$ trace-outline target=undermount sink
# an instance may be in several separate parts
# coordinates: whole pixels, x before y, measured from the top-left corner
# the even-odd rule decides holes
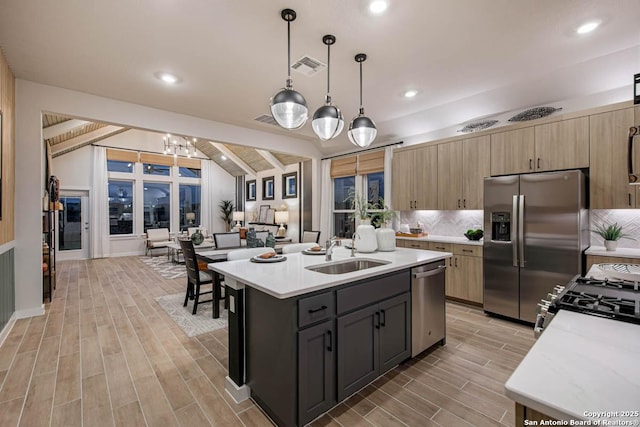
[[[353,259],[337,261],[324,264],[305,267],[306,269],[317,272],[327,274],[343,274],[380,266],[391,263],[388,261],[384,261],[360,258],[358,259]]]

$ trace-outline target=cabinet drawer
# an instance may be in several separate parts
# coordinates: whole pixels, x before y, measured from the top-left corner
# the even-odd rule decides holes
[[[408,248],[419,249],[428,249],[428,242],[422,241],[405,240],[404,243],[404,247]]]
[[[453,244],[449,243],[433,242],[428,242],[428,249],[430,250],[448,252],[453,252]]]
[[[301,299],[298,302],[298,326],[301,328],[314,323],[328,319],[333,316],[335,309],[334,296],[333,292],[327,292],[322,294]]]
[[[405,270],[400,272],[384,276],[373,277],[360,283],[337,291],[337,313],[340,314],[361,307],[372,304],[396,295],[409,291],[411,286],[410,270]]]
[[[474,245],[454,245],[453,252],[454,254],[459,255],[473,256],[482,257],[483,253],[483,247]]]

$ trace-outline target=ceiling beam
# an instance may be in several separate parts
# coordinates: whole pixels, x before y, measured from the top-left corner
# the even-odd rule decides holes
[[[90,144],[128,130],[127,128],[120,127],[118,126],[108,125],[98,129],[51,146],[52,156],[55,157],[77,149]]]
[[[81,120],[75,119],[71,119],[60,123],[47,127],[43,129],[43,139],[50,139],[65,133],[71,132],[86,125],[92,122]]]
[[[209,141],[213,146],[225,156],[232,161],[237,164],[240,168],[244,170],[247,175],[256,176],[257,174],[256,170],[255,170],[225,146],[224,144],[215,142]]]
[[[256,149],[257,152],[268,162],[273,166],[283,172],[285,171],[285,165],[282,164],[271,152],[264,150],[260,149]]]

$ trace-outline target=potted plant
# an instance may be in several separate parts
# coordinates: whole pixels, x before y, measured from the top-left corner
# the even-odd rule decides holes
[[[347,200],[353,212],[350,216],[351,219],[356,219],[358,224],[354,236],[354,244],[357,251],[366,253],[369,252],[373,252],[377,250],[377,241],[375,229],[371,224],[370,215],[369,211],[372,207],[366,196],[353,191],[349,193]]]
[[[349,202],[350,209],[354,211],[350,216],[350,219],[354,219],[358,220],[360,224],[369,225],[371,224],[370,212],[368,211],[373,208],[365,196],[353,191],[349,193],[349,194],[346,200]]]
[[[384,200],[380,199],[379,205],[383,206],[383,210],[375,212],[373,215],[373,222],[378,228],[375,230],[376,234],[378,250],[381,251],[394,251],[396,246],[395,241],[395,232],[392,228],[388,228],[388,224],[394,219],[396,215],[395,211],[391,210],[388,206],[384,204]]]
[[[600,235],[604,240],[605,247],[607,251],[615,251],[618,243],[617,241],[622,238],[633,239],[629,237],[622,232],[622,227],[617,222],[612,225],[607,225],[603,224],[599,225],[596,225],[596,229],[592,231]]]
[[[220,218],[225,222],[225,231],[228,232],[230,231],[234,207],[233,201],[229,200],[222,200],[218,205],[221,214]]]

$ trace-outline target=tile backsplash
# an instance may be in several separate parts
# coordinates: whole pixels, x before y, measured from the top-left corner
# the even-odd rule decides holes
[[[483,228],[483,210],[448,211],[426,210],[424,211],[401,211],[394,224],[394,229],[399,229],[399,224],[408,224],[412,227],[416,226],[418,222],[422,223],[426,232],[433,235],[462,237],[465,231],[471,228]],[[624,235],[628,235],[630,239],[619,239],[618,248],[640,248],[640,210],[631,209],[625,210],[621,209],[609,210],[591,209],[590,214],[590,229],[594,230],[597,224],[607,225],[617,223],[622,226]],[[597,233],[591,233],[591,246],[604,246],[603,240]]]

